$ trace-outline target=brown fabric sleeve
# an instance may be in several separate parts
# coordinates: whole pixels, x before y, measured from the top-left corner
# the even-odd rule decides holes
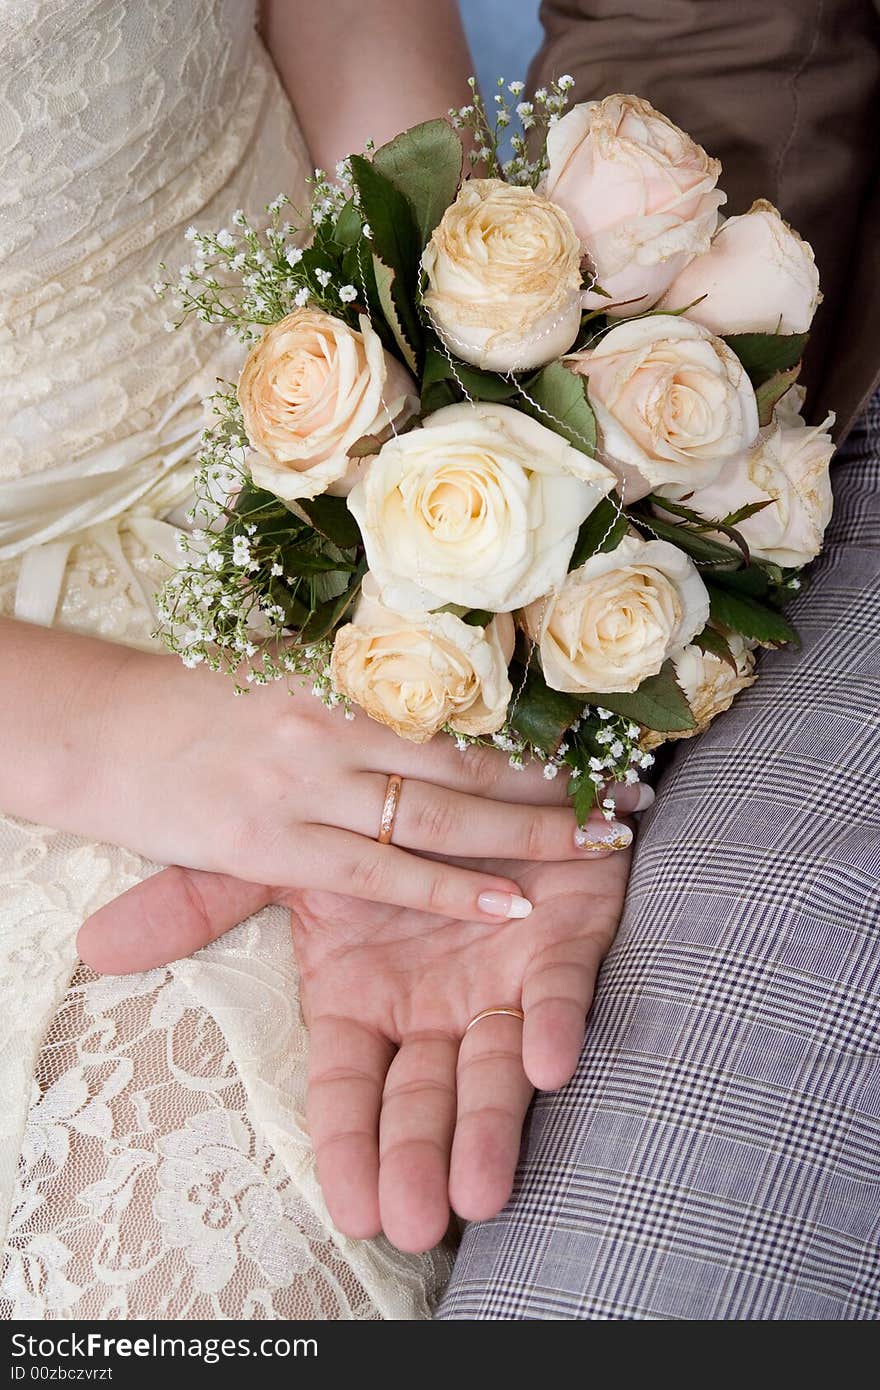
[[[855,360],[852,372],[841,374],[835,342],[842,305],[859,251],[859,225],[877,163],[880,98],[880,20],[872,0],[544,0],[540,8],[547,38],[529,73],[534,87],[568,71],[575,79],[574,100],[590,100],[615,91],[631,91],[645,97],[723,161],[721,185],[728,194],[727,215],[745,211],[756,197],[767,197],[815,248],[825,299],[817,315],[805,380],[814,386],[834,365],[837,383],[845,376],[845,395],[862,395],[880,362],[880,292],[875,285],[872,305],[865,304],[856,342],[848,330],[847,351]],[[851,413],[851,401],[837,401],[839,414]],[[866,227],[866,243],[880,232]]]

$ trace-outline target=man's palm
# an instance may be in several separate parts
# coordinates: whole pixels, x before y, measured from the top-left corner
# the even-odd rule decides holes
[[[274,890],[186,870],[169,870],[140,885],[92,918],[80,941],[84,957],[103,969],[138,968],[189,953],[271,900],[290,906],[295,949],[302,977],[302,999],[311,1035],[308,1114],[322,1185],[334,1223],[351,1236],[369,1237],[383,1230],[400,1249],[426,1249],[444,1236],[451,1206],[465,1219],[485,1219],[501,1209],[510,1193],[525,1113],[534,1087],[553,1089],[569,1079],[576,1065],[597,970],[617,926],[626,883],[629,856],[622,853],[601,860],[526,865],[499,861],[483,867],[515,879],[535,906],[530,917],[491,925],[455,921],[323,892]],[[522,1005],[526,1024],[504,1015],[484,1019],[464,1036],[468,1021],[485,1008]]]

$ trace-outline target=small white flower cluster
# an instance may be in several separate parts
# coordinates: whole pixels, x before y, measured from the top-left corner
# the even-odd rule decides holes
[[[472,93],[472,100],[460,108],[449,108],[449,117],[454,129],[472,131],[476,147],[467,154],[472,168],[482,162],[490,177],[502,178],[511,183],[536,187],[547,168],[545,147],[547,129],[558,121],[567,104],[574,82],[572,76],[564,75],[552,83],[550,89],[538,88],[532,100],[519,100],[526,85],[520,80],[507,83],[499,77],[490,115],[472,77],[469,81]],[[511,135],[512,157],[501,161],[499,147],[514,115],[522,128]],[[528,132],[538,130],[540,137],[534,137],[534,146],[541,151],[535,159],[530,159],[530,140]],[[507,93],[516,101],[512,112]]]
[[[336,164],[336,181],[331,181],[324,170],[316,169],[312,183],[311,222],[316,227],[325,222],[336,220],[351,195],[351,179],[347,159]]]
[[[605,708],[587,706],[582,718],[573,725],[568,740],[556,753],[556,761],[567,766],[570,777],[570,791],[575,796],[581,784],[589,783],[588,801],[600,808],[604,817],[609,820],[615,815],[613,799],[601,797],[603,787],[614,781],[630,785],[638,781],[641,770],[646,770],[654,764],[654,756],[640,747],[642,730],[640,725]]]
[[[193,261],[180,267],[174,280],[158,280],[152,287],[157,296],[169,302],[174,313],[164,324],[170,333],[192,316],[205,323],[224,323],[227,333],[249,347],[259,338],[263,328],[276,322],[295,309],[314,304],[356,324],[354,304],[362,292],[340,269],[340,249],[332,241],[337,217],[350,197],[350,190],[329,181],[323,171],[317,169],[312,185],[312,203],[309,215],[295,213],[295,221],[282,220],[290,200],[282,193],[266,206],[267,224],[261,229],[254,227],[240,208],[231,214],[230,225],[212,233],[190,226],[184,235],[194,248]],[[298,243],[305,240],[310,222],[313,240],[307,249]]]
[[[520,771],[531,757],[541,761],[544,779],[553,781],[563,769],[569,774],[569,793],[574,796],[583,779],[589,784],[586,801],[580,800],[583,818],[593,806],[599,807],[605,820],[613,820],[615,812],[613,799],[602,796],[602,789],[614,781],[630,785],[639,780],[640,770],[646,770],[654,764],[654,756],[640,748],[641,726],[606,709],[586,706],[581,718],[574,722],[562,743],[549,756],[532,746],[509,724],[490,736],[472,736],[459,733],[448,726],[444,729],[461,752],[475,744],[498,749],[508,754],[510,766]]]
[[[234,677],[236,694],[244,693],[250,686],[295,676],[320,679],[327,667],[331,643],[326,640],[299,647],[288,633],[285,609],[279,599],[296,590],[297,578],[285,575],[282,550],[277,531],[264,532],[260,523],[266,520],[258,505],[241,514],[236,513],[237,494],[248,481],[244,465],[245,435],[234,388],[230,388],[210,398],[217,417],[215,424],[203,433],[199,458],[200,469],[196,479],[196,502],[188,514],[193,530],[179,533],[177,547],[185,562],[170,575],[157,599],[157,613],[164,626],[156,636],[190,668],[202,664]],[[265,506],[282,507],[272,498]]]

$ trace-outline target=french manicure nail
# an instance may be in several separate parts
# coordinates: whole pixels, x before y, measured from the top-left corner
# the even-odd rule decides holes
[[[490,915],[505,919],[519,919],[527,917],[532,911],[532,903],[526,898],[508,893],[497,891],[487,891],[480,894],[478,898],[478,905],[481,910]]]
[[[652,805],[655,800],[655,792],[651,784],[639,782],[634,784],[616,783],[605,787],[602,795],[616,804],[621,801],[628,812],[633,813],[645,810]],[[630,795],[634,790],[636,794],[636,800],[631,806],[629,803]]]
[[[652,786],[647,783],[638,783],[638,790],[637,799],[634,808],[634,812],[639,812],[644,810],[651,806],[655,800],[655,792]]]
[[[576,827],[574,834],[574,842],[578,848],[587,851],[622,850],[632,843],[633,833],[625,824],[613,821],[591,821],[584,827]]]

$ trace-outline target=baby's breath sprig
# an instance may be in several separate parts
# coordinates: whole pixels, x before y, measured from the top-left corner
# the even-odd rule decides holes
[[[600,809],[606,821],[614,818],[614,800],[602,796],[602,789],[608,783],[617,781],[629,785],[639,781],[640,770],[647,770],[654,762],[654,756],[640,747],[641,726],[603,707],[586,706],[582,717],[567,734],[554,759],[557,767],[566,766],[569,770],[569,794],[573,801],[578,820],[582,825],[593,808]]]
[[[162,279],[152,287],[159,298],[169,301],[174,315],[166,320],[166,329],[171,332],[192,316],[205,323],[225,324],[227,333],[250,347],[260,336],[262,329],[282,319],[294,309],[314,305],[356,325],[360,287],[352,282],[350,244],[339,240],[339,217],[347,205],[356,218],[345,183],[332,183],[324,172],[318,169],[312,182],[312,201],[308,214],[294,213],[295,221],[283,217],[290,200],[281,194],[266,206],[266,226],[256,228],[241,209],[233,212],[228,226],[215,233],[188,227],[185,238],[195,247],[193,261],[179,268],[176,280]],[[360,220],[347,236],[362,234]],[[347,172],[343,164],[337,172],[344,178]],[[299,244],[310,236],[309,246]]]
[[[521,770],[532,760],[542,763],[544,779],[553,780],[565,769],[569,775],[568,793],[572,800],[579,824],[584,824],[593,809],[598,809],[607,821],[615,818],[614,800],[602,792],[612,781],[630,785],[639,780],[640,772],[653,766],[654,756],[640,747],[639,742],[642,732],[640,725],[601,707],[584,706],[584,713],[566,733],[562,742],[551,756],[530,743],[507,723],[495,734],[485,736],[464,735],[447,725],[444,730],[462,752],[472,745],[495,748],[507,754],[512,769]]]
[[[195,483],[196,499],[188,518],[195,528],[178,536],[181,566],[170,575],[158,597],[157,610],[163,626],[157,635],[189,667],[203,664],[234,677],[236,693],[289,676],[311,678],[324,702],[339,703],[327,680],[331,643],[327,634],[318,630],[312,640],[298,640],[320,608],[357,584],[355,557],[333,545],[314,528],[290,512],[277,498],[252,486],[245,467],[246,436],[234,388],[226,387],[209,398],[217,419],[203,434]]]
[[[511,183],[536,187],[547,169],[546,138],[548,129],[556,124],[565,110],[575,80],[566,74],[553,82],[549,88],[538,88],[531,100],[521,100],[526,85],[521,81],[506,83],[504,78],[498,78],[491,108],[487,107],[472,76],[469,80],[472,96],[471,101],[460,108],[449,108],[449,117],[453,128],[472,132],[475,147],[467,156],[472,169],[482,163],[489,177],[501,178]],[[515,115],[523,128],[510,134],[510,143],[513,153],[509,159],[502,159],[500,149]],[[532,148],[539,150],[535,159],[529,157]],[[516,102],[512,108],[509,96]]]

